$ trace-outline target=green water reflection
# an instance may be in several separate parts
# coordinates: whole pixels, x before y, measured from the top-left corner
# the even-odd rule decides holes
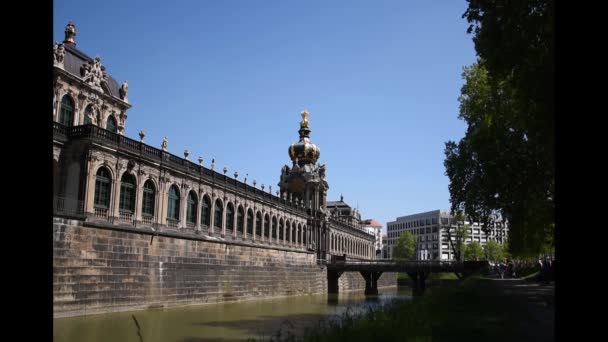
[[[227,303],[192,306],[183,308],[161,309],[87,316],[82,317],[54,319],[54,341],[63,342],[89,341],[96,342],[132,341],[140,342],[136,326],[131,316],[134,314],[141,328],[141,332],[144,342],[190,342],[213,341],[241,341],[251,337],[258,338],[276,333],[278,329],[289,330],[296,334],[300,334],[306,326],[311,326],[327,316],[341,314],[349,307],[356,310],[369,305],[377,305],[396,298],[411,298],[411,290],[398,291],[396,287],[380,289],[379,297],[372,299],[366,299],[362,291],[357,291],[340,293],[337,297],[325,294],[258,300],[236,303]]]

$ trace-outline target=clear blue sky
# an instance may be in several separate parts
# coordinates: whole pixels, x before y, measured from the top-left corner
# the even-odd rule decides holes
[[[75,22],[77,47],[91,56],[99,55],[108,72],[120,83],[128,79],[130,104],[125,135],[138,139],[138,131],[146,130],[146,143],[159,147],[164,136],[168,137],[169,152],[181,156],[187,147],[193,160],[203,154],[206,166],[215,157],[218,169],[227,166],[231,175],[237,169],[240,180],[247,173],[260,184],[272,184],[274,193],[283,164],[291,165],[287,151],[290,144],[298,140],[300,112],[307,108],[310,113],[311,140],[321,148],[320,162],[326,163],[330,200],[337,200],[342,192],[347,203],[359,207],[364,218],[374,218],[384,225],[399,216],[430,210],[449,208],[448,178],[443,174],[444,144],[447,140],[459,140],[464,134],[466,125],[457,119],[462,68],[476,60],[472,37],[466,34],[467,22],[461,17],[468,5],[465,0],[423,1],[261,1],[79,1],[57,0],[54,4],[54,40],[63,41],[65,27],[70,19]]]

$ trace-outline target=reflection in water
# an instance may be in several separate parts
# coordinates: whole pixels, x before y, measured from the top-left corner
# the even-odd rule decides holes
[[[379,289],[379,296],[364,296],[363,290],[330,295],[324,294],[259,300],[243,302],[202,305],[181,308],[163,309],[87,316],[82,317],[54,319],[54,341],[70,342],[75,341],[103,342],[108,341],[128,341],[139,342],[138,329],[132,317],[133,314],[138,321],[143,342],[191,342],[214,341],[243,341],[250,337],[267,338],[281,329],[282,337],[289,333],[300,335],[305,327],[314,325],[324,318],[340,316],[348,307],[358,312],[366,307],[379,305],[396,298],[411,298],[411,290],[400,291],[395,287]]]

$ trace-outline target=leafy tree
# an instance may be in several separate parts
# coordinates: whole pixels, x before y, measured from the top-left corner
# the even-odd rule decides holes
[[[554,21],[553,0],[516,1],[512,0],[469,0],[469,6],[463,16],[470,24],[468,33],[472,33],[479,61],[463,71],[465,83],[461,90],[459,118],[467,122],[468,128],[464,138],[458,143],[452,141],[446,142],[445,161],[446,173],[450,179],[450,193],[453,211],[463,210],[467,216],[480,223],[484,229],[499,216],[509,224],[510,251],[517,256],[531,255],[553,246],[554,224],[554,142]]]
[[[405,232],[400,235],[398,239],[395,247],[393,253],[393,258],[400,261],[412,260],[415,258],[416,246],[416,241],[414,236],[409,232]]]
[[[464,255],[466,260],[472,260],[483,259],[485,255],[484,251],[480,245],[477,241],[473,241],[467,245],[465,250],[464,251]]]
[[[455,260],[462,261],[463,252],[466,247],[464,244],[469,235],[468,232],[469,226],[464,224],[464,216],[462,212],[458,212],[454,215],[454,219],[457,224],[457,226],[452,234],[451,229],[451,225],[446,227],[448,238]]]
[[[504,258],[503,253],[503,246],[497,242],[493,240],[491,240],[487,242],[487,243],[484,247],[485,256],[487,260],[494,261],[502,260]]]

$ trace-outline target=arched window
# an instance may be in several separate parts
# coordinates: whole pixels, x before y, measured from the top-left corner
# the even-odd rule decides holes
[[[194,191],[190,191],[188,195],[187,204],[187,222],[190,223],[195,224],[196,222],[198,203],[197,197]]]
[[[270,234],[270,219],[268,214],[266,214],[264,218],[264,236],[267,238],[269,238]]]
[[[217,199],[215,203],[214,228],[220,228],[220,230],[222,226],[223,212],[223,205],[220,199]]]
[[[286,220],[285,227],[286,225],[286,242],[291,242],[291,235],[292,237],[291,229],[291,225],[289,221],[290,220]]]
[[[303,231],[303,244],[306,245],[307,245],[307,230],[305,226],[302,227]]]
[[[70,96],[66,95],[64,95],[61,102],[60,118],[59,122],[64,125],[67,126],[71,126],[73,125],[74,115],[74,103]]]
[[[283,219],[280,219],[279,224],[279,241],[283,242],[282,241],[284,240],[283,227],[284,229]]]
[[[229,202],[227,206],[226,217],[226,230],[232,232],[234,228],[234,209],[233,204]]]
[[[147,180],[144,184],[142,203],[142,215],[154,216],[155,192],[155,188],[153,183],[151,180]]]
[[[202,204],[201,223],[205,226],[209,227],[210,225],[210,220],[211,216],[210,214],[211,206],[211,202],[208,196],[204,195],[206,196],[203,197]]]
[[[96,178],[95,186],[94,205],[95,207],[108,208],[110,199],[111,187],[111,173],[107,168],[103,167],[97,171]]]
[[[292,225],[293,233],[292,238],[292,242],[295,243],[297,242],[297,238],[298,234],[297,228],[295,222],[293,222]]]
[[[92,111],[92,106],[90,105],[88,106],[87,106],[84,112],[84,124],[91,124],[92,122],[90,118]]]
[[[119,208],[120,210],[130,212],[134,212],[135,204],[135,177],[129,173],[125,172],[121,179],[120,193]]]
[[[117,124],[115,119],[113,115],[110,115],[107,120],[106,129],[114,133],[117,133]]]
[[[247,212],[247,234],[252,235],[253,235],[253,213],[251,209],[250,208]]]
[[[168,209],[167,218],[170,219],[175,220],[179,220],[180,197],[179,190],[176,185],[172,185],[169,190],[168,197]]]
[[[239,206],[237,212],[237,231],[242,234],[244,233],[244,211],[242,207],[243,206]]]
[[[256,216],[256,224],[255,222],[256,235],[261,237],[262,235],[262,217],[260,212],[258,212]]]
[[[275,240],[276,240],[277,236],[277,222],[276,217],[273,216],[272,221],[272,239]]]

